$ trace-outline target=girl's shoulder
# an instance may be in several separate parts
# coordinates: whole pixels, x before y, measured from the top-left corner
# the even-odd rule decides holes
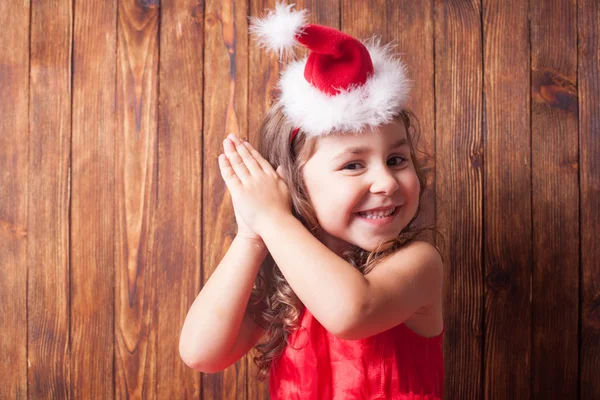
[[[424,257],[431,257],[438,258],[441,263],[442,261],[442,257],[441,252],[437,246],[427,241],[419,239],[415,239],[397,249],[393,254],[401,254],[405,256],[422,259]]]

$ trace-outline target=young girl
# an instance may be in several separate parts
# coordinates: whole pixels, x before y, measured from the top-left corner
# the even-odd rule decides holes
[[[180,354],[188,366],[207,373],[226,369],[254,347],[262,354],[254,358],[261,380],[269,374],[270,399],[442,399],[444,376],[442,345],[443,330],[442,309],[443,264],[438,249],[417,237],[424,230],[413,228],[425,182],[413,145],[413,116],[405,109],[409,86],[405,66],[376,41],[365,43],[332,28],[305,24],[306,13],[281,4],[264,19],[254,19],[251,29],[264,46],[284,52],[297,41],[311,50],[307,58],[290,63],[279,80],[280,95],[263,120],[258,149],[232,135],[224,140],[224,153],[217,159],[232,200],[239,231],[225,257],[208,280],[189,311],[181,333]],[[263,335],[267,341],[256,345]]]

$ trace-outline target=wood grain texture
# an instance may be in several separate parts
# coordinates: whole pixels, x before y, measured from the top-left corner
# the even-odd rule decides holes
[[[531,117],[533,251],[532,298],[532,351],[531,370],[532,398],[578,398],[579,259],[578,119],[577,78],[577,37],[575,1],[571,0],[531,1],[531,76],[532,94]],[[548,362],[548,354],[552,354],[552,362]]]
[[[140,398],[269,399],[268,382],[258,382],[251,352],[222,373],[202,374],[185,366],[178,353],[179,335],[189,307],[236,235],[233,209],[216,160],[228,131],[257,143],[259,122],[272,103],[272,92],[284,66],[247,36],[248,15],[257,16],[274,7],[276,0],[227,1],[207,0],[128,0],[107,2],[1,2],[0,99],[0,365],[0,398]],[[420,121],[420,147],[430,181],[421,222],[433,221],[444,236],[440,242],[445,260],[444,321],[445,399],[502,398],[600,398],[600,248],[597,233],[600,229],[600,8],[596,0],[507,1],[491,0],[417,0],[395,1],[301,0],[295,8],[310,10],[309,22],[335,27],[363,39],[376,35],[395,42],[415,84],[409,105]]]
[[[224,152],[223,140],[231,131],[240,137],[248,138],[247,126],[248,76],[248,41],[247,2],[228,0],[222,1],[209,0],[205,3],[204,21],[205,25],[204,68],[204,142],[203,177],[205,183],[202,196],[203,236],[202,280],[203,284],[209,279],[230,246],[237,230],[230,195],[222,178],[217,159],[218,155]],[[202,395],[204,399],[247,398],[247,360],[245,356],[233,365],[221,372],[212,374],[202,374]]]
[[[600,70],[600,4],[593,0],[579,0],[577,14],[578,36],[578,64],[579,148],[580,220],[581,288],[580,292],[581,316],[579,338],[579,399],[593,399],[600,398],[600,383],[597,375],[600,370],[600,248],[599,244],[600,221]]]
[[[444,355],[448,370],[445,380],[445,394],[448,399],[462,399],[481,398],[483,389],[482,374],[483,309],[482,298],[484,289],[482,280],[483,202],[482,84],[482,73],[481,6],[479,1],[437,1],[435,7],[435,57],[436,191],[438,198],[436,205],[437,225],[444,237],[443,253],[445,257],[445,283],[451,287],[444,300],[445,316]]]
[[[152,224],[153,238],[150,262],[157,275],[155,287],[156,293],[157,360],[156,369],[156,398],[161,399],[199,398],[200,394],[200,373],[189,368],[181,361],[178,348],[180,332],[189,309],[200,289],[202,224],[201,199],[203,184],[202,143],[205,136],[202,128],[203,108],[203,53],[204,39],[203,2],[195,0],[179,0],[161,3],[160,14],[159,106],[158,121],[158,152],[153,171],[157,188],[152,192],[155,197],[155,217]]]
[[[156,315],[158,306],[156,300],[156,265],[153,261],[155,232],[152,228],[156,207],[158,184],[157,178],[158,158],[157,149],[158,53],[158,33],[159,11],[157,2],[140,2],[128,0],[118,3],[117,91],[116,126],[119,133],[116,137],[115,194],[115,267],[116,271],[115,294],[115,398],[136,398],[153,399],[157,397],[156,373],[158,364]]]
[[[530,88],[528,8],[526,3],[491,0],[483,0],[484,101],[483,132],[485,153],[484,170],[484,248],[485,304],[484,375],[485,389],[484,398],[530,399],[531,321],[531,306],[530,302],[532,250],[531,203],[531,157],[529,120]]]
[[[117,13],[117,2],[104,2],[96,4],[88,2],[79,4],[74,8],[72,92],[72,116],[70,210],[70,276],[71,388],[72,398],[112,398],[114,394],[113,358],[114,350],[114,229],[114,205],[115,131],[116,36],[115,26]],[[91,375],[103,379],[88,379]]]
[[[72,5],[69,0],[58,3],[34,3],[31,10],[30,53],[30,78],[29,149],[27,208],[28,217],[27,230],[27,329],[28,397],[37,399],[48,398],[65,398],[70,396],[71,364],[69,358],[69,342],[70,298],[69,287],[70,239],[69,230],[71,117],[71,69]]]
[[[340,6],[341,8],[340,29],[344,32],[351,35],[360,40],[364,40],[376,36],[380,37],[383,43],[388,42],[388,37],[387,22],[387,4],[386,0],[371,0],[363,1],[341,0]]]
[[[0,399],[25,399],[27,395],[28,372],[27,363],[27,263],[28,169],[29,109],[29,44],[30,6],[29,2],[0,2],[0,40],[5,50],[0,52],[0,274],[0,295],[4,299],[0,308]]]

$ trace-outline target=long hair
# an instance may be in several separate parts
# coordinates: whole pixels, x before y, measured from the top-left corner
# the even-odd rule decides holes
[[[304,307],[269,253],[261,266],[251,293],[248,309],[257,324],[265,330],[266,341],[259,343],[252,348],[261,354],[252,358],[258,369],[257,378],[260,382],[266,379],[271,365],[283,352],[288,342],[288,336],[299,328],[299,319]],[[316,137],[307,137],[299,131],[291,147],[289,139],[294,127],[288,121],[282,111],[282,105],[276,101],[263,118],[259,132],[258,152],[275,168],[282,166],[282,171],[291,195],[293,215],[316,237],[319,227],[315,212],[310,202],[302,176],[302,168],[315,151]],[[377,263],[418,237],[427,229],[439,234],[435,227],[415,227],[414,223],[421,211],[421,200],[418,209],[413,218],[397,237],[387,239],[371,252],[354,245],[344,251],[342,257],[354,267],[366,275]],[[405,125],[412,160],[420,185],[420,200],[427,183],[425,173],[418,160],[413,142],[418,134],[417,121],[411,111],[404,110],[394,117],[396,121],[400,121]]]

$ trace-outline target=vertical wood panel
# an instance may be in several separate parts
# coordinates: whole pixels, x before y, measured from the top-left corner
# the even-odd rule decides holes
[[[115,1],[94,3],[90,2],[78,3],[74,8],[73,48],[72,147],[71,209],[70,213],[71,235],[71,318],[71,382],[72,398],[112,398],[114,394],[113,365],[114,341],[114,190],[115,83],[116,21],[117,5]],[[90,379],[91,375],[103,379]]]
[[[376,35],[381,37],[383,43],[388,42],[387,17],[387,7],[386,0],[373,0],[363,1],[341,0],[341,16],[340,29],[344,32],[349,34],[360,40],[364,40]]]
[[[532,398],[576,398],[578,393],[579,225],[577,87],[576,15],[575,0],[532,1],[531,7],[532,151],[532,204],[534,249],[533,277],[532,394]],[[548,354],[552,354],[552,362],[548,362]]]
[[[251,143],[255,143],[255,134],[258,130],[262,118],[272,103],[272,91],[275,87],[277,82],[279,73],[281,68],[276,55],[266,52],[256,44],[256,41],[250,36],[248,44],[248,61],[249,65],[248,76],[248,104],[252,104],[253,107],[252,112],[247,114],[248,122],[248,130]],[[252,0],[249,4],[249,15],[258,17],[266,14],[265,10],[275,10],[276,0]]]
[[[529,95],[529,56],[528,6],[525,1],[483,0],[484,77],[484,114],[483,133],[485,144],[484,210],[485,294],[485,398],[530,399],[531,322],[530,294],[532,253],[531,234],[531,181]]]
[[[315,0],[297,0],[295,8],[297,10],[305,9],[309,11],[308,19],[308,23],[328,26],[336,29],[340,29],[340,16],[341,6],[339,0],[329,0],[325,1]],[[300,51],[296,54],[303,55],[307,55],[308,53],[307,49],[303,46],[299,46]]]
[[[580,190],[581,274],[581,316],[579,376],[580,399],[600,399],[600,380],[597,375],[600,370],[600,246],[598,246],[598,232],[600,232],[600,83],[600,7],[597,0],[578,0],[578,19],[579,44],[578,61],[579,131]]]
[[[234,215],[230,196],[220,173],[217,158],[223,151],[223,140],[231,131],[241,137],[248,138],[247,126],[248,34],[248,24],[247,20],[248,6],[246,2],[229,0],[223,1],[210,0],[206,2],[205,21],[204,78],[204,157],[203,164],[205,188],[202,198],[203,231],[203,285],[213,273],[231,244],[236,232]],[[212,374],[202,374],[202,391],[204,399],[247,399],[247,358],[243,357],[233,365],[221,372]]]
[[[36,399],[47,398],[66,398],[70,396],[69,327],[69,225],[71,113],[71,67],[72,5],[69,0],[58,3],[38,2],[32,5],[31,16],[30,65],[30,132],[29,136],[27,258],[28,281],[27,294],[28,397]]]
[[[116,241],[115,266],[116,270],[115,319],[116,352],[115,357],[115,389],[117,398],[156,398],[157,331],[156,324],[156,266],[152,263],[153,251],[153,213],[156,206],[157,178],[157,139],[158,31],[159,12],[157,1],[138,2],[130,0],[119,2],[118,14],[117,81],[117,123],[115,180],[116,192],[115,205]]]
[[[203,2],[196,0],[177,0],[160,4],[160,42],[158,140],[158,153],[154,166],[156,173],[156,216],[152,225],[153,234],[151,260],[152,268],[157,271],[156,289],[157,337],[156,380],[157,399],[200,398],[200,373],[189,368],[182,362],[179,353],[179,335],[188,310],[199,291],[200,284],[201,240],[202,149],[203,49]]]
[[[24,399],[27,395],[27,209],[28,138],[29,134],[28,108],[29,94],[29,41],[30,5],[28,1],[17,2],[0,2],[0,41],[6,51],[0,51],[0,274],[0,294],[4,300],[0,310],[0,393],[0,398],[15,398]]]
[[[444,237],[445,282],[451,289],[444,300],[446,328],[444,338],[445,365],[449,367],[445,385],[445,392],[448,399],[464,399],[481,398],[483,389],[481,378],[482,370],[483,310],[481,301],[483,293],[482,270],[482,224],[483,158],[481,125],[482,117],[482,49],[479,0],[436,1],[435,18],[435,49],[436,159],[437,225]]]

